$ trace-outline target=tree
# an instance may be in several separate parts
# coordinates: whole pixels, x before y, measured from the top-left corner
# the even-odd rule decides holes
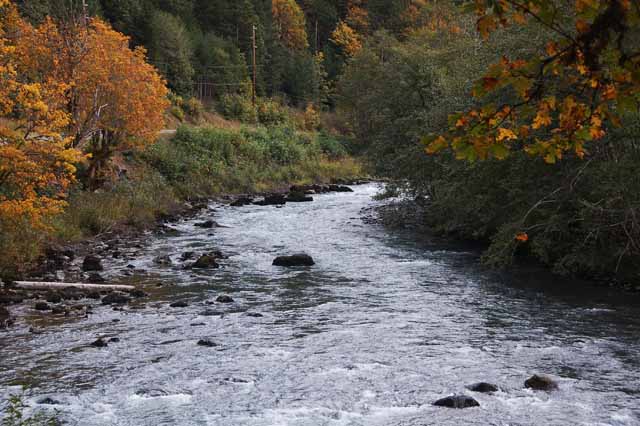
[[[273,23],[276,29],[276,33],[279,40],[287,47],[293,50],[301,50],[305,49],[309,46],[307,37],[306,28],[305,17],[303,12],[299,5],[293,0],[272,0],[272,5]]]
[[[41,81],[32,81],[19,71],[25,58],[16,44],[22,40],[21,34],[29,30],[29,25],[21,20],[14,5],[7,0],[0,0],[0,228],[15,227],[19,223],[43,229],[52,215],[59,213],[65,205],[66,188],[74,181],[75,163],[80,159],[78,151],[71,147],[71,138],[65,137],[63,132],[70,122],[70,114],[65,111],[67,84],[49,79]]]
[[[168,107],[167,92],[164,82],[153,67],[146,62],[146,51],[140,47],[130,50],[128,37],[116,31],[99,19],[91,19],[87,26],[58,26],[49,19],[37,27],[26,27],[18,40],[17,52],[24,58],[21,70],[22,74],[37,77],[46,82],[65,82],[67,89],[65,93],[67,101],[65,106],[70,118],[66,133],[72,136],[74,146],[90,154],[88,176],[90,185],[95,186],[98,182],[99,172],[115,152],[152,142],[164,124],[164,111]]]
[[[192,91],[194,71],[191,61],[192,53],[191,41],[184,25],[178,18],[165,12],[156,11],[151,21],[151,39],[149,47],[150,57],[153,63],[163,74],[166,78],[170,88],[180,95],[190,95]]]
[[[473,93],[480,103],[480,107],[451,117],[451,128],[448,134],[427,138],[428,152],[434,153],[451,146],[459,158],[472,160],[490,157],[505,158],[511,149],[522,149],[530,154],[544,158],[547,163],[554,163],[570,152],[580,158],[588,154],[588,143],[602,138],[610,127],[620,126],[622,113],[637,111],[640,100],[640,45],[637,32],[640,28],[640,7],[637,2],[626,0],[579,0],[568,9],[563,2],[548,0],[517,1],[511,0],[496,2],[487,0],[476,2],[474,7],[478,15],[477,29],[487,40],[496,29],[509,25],[536,25],[544,27],[549,35],[539,54],[524,58],[512,59],[505,57],[499,62],[491,66],[483,78],[477,83]]]
[[[362,47],[362,39],[346,22],[340,21],[331,36],[330,41],[342,51],[344,56],[348,57],[352,57],[359,52]]]

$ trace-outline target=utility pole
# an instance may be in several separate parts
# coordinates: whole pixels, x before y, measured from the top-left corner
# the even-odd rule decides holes
[[[315,50],[316,56],[318,53],[319,41],[318,24],[318,20],[316,17],[315,24]]]
[[[83,17],[82,15],[83,25],[86,29],[88,25],[89,16],[88,18],[88,7],[86,1],[87,0],[82,0],[82,11]]]
[[[257,45],[256,44],[256,25],[252,25],[252,72],[253,76],[252,81],[252,100],[254,109],[256,105],[256,83],[257,79],[256,54]]]

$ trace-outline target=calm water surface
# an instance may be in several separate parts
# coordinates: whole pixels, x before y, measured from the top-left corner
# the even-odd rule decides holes
[[[282,208],[252,206],[243,208],[219,207],[196,219],[174,224],[175,232],[151,238],[132,261],[107,260],[107,274],[113,281],[143,284],[151,296],[142,304],[129,306],[122,312],[99,306],[91,317],[45,328],[36,336],[27,331],[38,319],[34,317],[0,334],[0,401],[16,390],[15,383],[31,383],[26,402],[33,404],[45,395],[60,401],[61,418],[71,425],[328,425],[391,426],[444,425],[640,425],[640,298],[558,282],[537,272],[502,277],[482,270],[473,251],[453,250],[407,232],[393,233],[362,221],[360,210],[376,203],[372,198],[379,188],[374,184],[354,187],[356,192],[319,195],[314,203],[286,205]],[[183,271],[179,257],[185,251],[203,252],[216,247],[231,256],[218,271]],[[312,254],[317,266],[289,271],[271,265],[274,256],[302,251]],[[431,406],[433,400],[456,392],[474,396],[482,407],[455,411]],[[537,372],[557,377],[561,390],[548,394],[523,389],[523,380]],[[473,394],[464,387],[478,380],[498,384],[503,390],[493,395]],[[192,223],[212,215],[224,227],[210,231],[194,227]],[[118,336],[120,341],[100,350],[86,346],[99,336]],[[153,257],[170,254],[175,266],[155,266]],[[230,294],[235,304],[205,304],[221,294]],[[131,277],[123,275],[128,263],[148,272]],[[204,337],[219,344],[211,349],[195,344]],[[190,303],[187,308],[169,308],[167,304],[180,300]]]

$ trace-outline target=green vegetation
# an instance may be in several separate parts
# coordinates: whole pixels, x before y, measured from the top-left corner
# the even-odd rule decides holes
[[[161,140],[143,151],[133,154],[124,160],[128,177],[119,179],[112,187],[90,192],[78,188],[70,194],[69,205],[64,213],[54,218],[54,241],[73,241],[110,231],[126,228],[143,229],[153,225],[160,216],[179,213],[185,200],[195,201],[223,194],[248,193],[285,189],[291,184],[326,183],[339,178],[352,179],[362,176],[363,171],[359,163],[349,156],[344,142],[329,134],[302,132],[287,126],[229,129],[181,126],[173,138]],[[3,234],[2,247],[14,247],[15,253],[2,257],[10,261],[29,262],[36,258],[42,245],[51,240],[41,235],[36,239],[12,232]],[[10,271],[10,265],[3,264],[3,270]],[[31,229],[26,225],[23,230]]]
[[[485,100],[471,97],[473,86],[486,69],[502,57],[531,57],[539,52],[537,40],[545,40],[546,32],[534,24],[501,29],[485,43],[475,31],[475,18],[450,8],[450,26],[457,31],[420,31],[400,39],[387,32],[376,32],[347,66],[337,86],[337,108],[377,174],[391,177],[395,180],[389,192],[423,200],[422,224],[440,233],[487,243],[484,262],[496,266],[507,266],[519,257],[535,258],[558,273],[633,282],[640,278],[640,221],[640,152],[637,147],[640,136],[640,113],[627,113],[621,117],[621,127],[608,126],[602,138],[587,145],[585,158],[568,152],[560,163],[552,164],[523,152],[524,139],[512,142],[508,158],[472,162],[460,161],[458,152],[444,151],[436,155],[425,155],[425,135],[446,133],[451,125],[449,115],[481,106]],[[512,97],[505,89],[490,95],[492,100],[508,103]],[[566,94],[566,90],[579,91],[566,86],[556,90]]]
[[[4,415],[2,419],[2,426],[55,426],[60,424],[54,416],[48,416],[41,412],[38,412],[30,416],[25,415],[25,409],[29,407],[24,404],[22,395],[10,395],[7,406],[4,409]]]

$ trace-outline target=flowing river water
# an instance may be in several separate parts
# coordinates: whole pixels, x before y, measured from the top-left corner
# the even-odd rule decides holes
[[[176,232],[150,237],[132,261],[109,259],[105,264],[110,281],[142,285],[151,297],[120,311],[98,306],[90,317],[39,328],[40,334],[29,333],[25,320],[0,335],[0,400],[16,390],[15,383],[30,383],[26,402],[32,405],[47,395],[61,404],[41,407],[60,410],[59,418],[72,425],[357,425],[361,426],[474,425],[640,425],[640,297],[555,280],[539,272],[504,276],[482,270],[474,250],[454,249],[407,231],[393,232],[362,220],[361,210],[378,203],[371,198],[380,188],[370,184],[354,187],[355,192],[318,195],[313,203],[289,204],[282,208],[252,206],[240,208],[221,206],[197,218],[175,223]],[[215,248],[229,255],[218,270],[196,272],[180,267],[179,254],[188,251],[202,252]],[[304,251],[315,257],[315,267],[286,269],[270,265],[275,256]],[[482,406],[462,410],[434,407],[432,401],[457,392],[475,397]],[[536,372],[557,378],[559,390],[549,393],[524,390],[523,381]],[[478,381],[494,382],[502,391],[489,395],[470,392],[464,387]],[[211,216],[225,227],[209,231],[192,226],[195,221]],[[99,336],[116,336],[121,340],[101,349],[87,346]],[[167,253],[176,266],[157,266],[152,259]],[[234,297],[234,304],[209,303],[222,293]],[[147,273],[124,276],[128,262]],[[204,337],[218,344],[214,348],[196,345]],[[169,308],[170,302],[187,301],[188,307]]]

